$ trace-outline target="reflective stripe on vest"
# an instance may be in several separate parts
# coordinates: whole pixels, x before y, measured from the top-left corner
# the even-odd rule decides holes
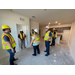
[[[23,34],[23,38],[21,33],[20,32],[20,37],[21,39],[25,38],[24,32]]]
[[[39,38],[36,38],[35,35],[33,35],[35,39],[33,42],[34,43],[39,43],[40,42],[39,39],[41,38],[37,37]]]
[[[11,45],[13,48],[16,47],[16,43],[13,37],[12,36],[12,35],[4,33],[2,35],[2,46],[4,50],[8,50],[11,49],[6,43],[3,38],[5,35],[9,38],[9,41]]]
[[[50,31],[49,31],[45,33],[45,35],[44,40],[48,40]],[[50,42],[50,39],[49,40]]]

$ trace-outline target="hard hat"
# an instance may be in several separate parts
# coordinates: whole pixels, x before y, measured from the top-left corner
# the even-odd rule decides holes
[[[55,28],[52,29],[55,30]]]
[[[34,29],[35,32],[38,32],[38,29]]]
[[[7,25],[2,25],[2,27],[0,28],[5,29],[12,29]]]
[[[49,29],[49,26],[44,27],[48,29]]]
[[[20,31],[23,31],[21,28]]]

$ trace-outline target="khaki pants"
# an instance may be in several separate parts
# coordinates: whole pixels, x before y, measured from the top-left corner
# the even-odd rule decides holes
[[[25,40],[21,40],[21,48],[24,47],[25,47]]]

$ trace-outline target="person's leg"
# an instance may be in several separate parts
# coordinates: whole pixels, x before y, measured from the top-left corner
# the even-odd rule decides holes
[[[6,50],[10,55],[10,59],[9,62],[10,60],[10,65],[14,65],[13,61],[14,55],[14,54],[11,49],[10,50]]]
[[[51,47],[53,45],[53,41],[54,41],[52,37],[52,42]]]
[[[38,46],[37,44],[37,48],[36,46],[38,54],[40,54],[39,44]]]
[[[23,41],[21,39],[21,50],[22,48]]]
[[[53,40],[53,44],[55,47],[55,37]]]
[[[36,46],[33,46],[34,52],[33,56],[34,54],[36,57]]]
[[[49,44],[50,46],[50,41],[47,41],[47,52],[46,56],[47,56],[51,53],[49,53],[50,48]]]
[[[25,40],[23,40],[24,49],[25,47],[26,49],[25,44]]]
[[[44,52],[48,51],[47,50],[47,41],[45,41],[45,45],[46,49]]]

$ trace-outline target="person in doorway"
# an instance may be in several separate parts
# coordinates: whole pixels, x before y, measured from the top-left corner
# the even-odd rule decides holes
[[[18,64],[14,64],[14,61],[18,59],[19,58],[15,59],[14,56],[16,52],[15,50],[16,44],[16,43],[13,37],[10,33],[11,33],[11,28],[7,25],[2,25],[2,27],[1,27],[3,31],[2,38],[1,36],[2,42],[2,46],[4,51],[5,49],[10,55],[10,65],[16,65]]]
[[[37,49],[37,53],[40,54],[39,46],[40,42],[39,39],[40,41],[39,33],[38,35],[38,30],[36,28],[34,31],[34,35],[32,36],[31,45],[33,44],[34,54],[31,55],[36,56],[36,51]]]
[[[53,28],[52,37],[52,42],[51,46],[55,46],[55,40],[57,36],[57,34],[55,30],[55,28]]]
[[[47,52],[48,53],[44,56],[48,56],[50,53],[49,54],[50,47],[50,43],[52,34],[51,33],[49,29],[49,26],[46,26],[45,29],[46,32],[44,37],[46,50],[43,52]]]
[[[18,37],[21,41],[21,49],[23,49],[22,45],[23,46],[25,47],[23,48],[27,48],[25,46],[25,41],[26,35],[24,34],[22,29],[20,29],[20,34],[19,32]]]

